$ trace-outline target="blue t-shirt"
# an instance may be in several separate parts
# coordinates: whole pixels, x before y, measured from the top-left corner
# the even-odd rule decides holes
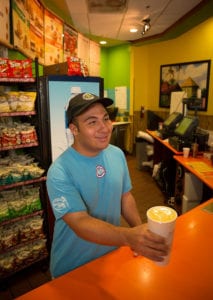
[[[51,249],[50,270],[53,277],[59,276],[75,268],[107,253],[115,249],[115,247],[101,245],[83,240],[77,236],[67,224],[63,221],[62,217],[69,212],[87,211],[92,216],[115,225],[120,225],[121,207],[121,200],[122,194],[127,192],[132,188],[125,156],[122,151],[113,145],[110,145],[94,157],[87,157],[80,154],[71,147],[70,147],[55,160],[48,170],[47,179],[47,185],[48,193],[55,218],[55,222],[52,246]]]

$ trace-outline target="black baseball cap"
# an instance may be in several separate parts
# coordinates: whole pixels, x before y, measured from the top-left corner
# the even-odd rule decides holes
[[[79,115],[85,111],[91,105],[95,103],[100,103],[105,107],[107,107],[113,104],[113,100],[109,98],[101,98],[96,95],[89,93],[80,93],[70,99],[68,107],[66,113],[67,121],[68,125],[72,120],[75,117]]]

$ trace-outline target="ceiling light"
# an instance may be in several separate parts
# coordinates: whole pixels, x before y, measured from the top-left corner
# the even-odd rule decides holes
[[[149,30],[151,26],[149,25],[151,24],[147,23],[144,25],[144,28],[145,32]]]
[[[151,18],[146,18],[142,20],[142,30],[141,34],[143,35],[151,28],[150,19]]]
[[[107,42],[103,40],[99,42],[102,46],[103,45],[107,44]]]
[[[130,31],[132,33],[134,33],[138,31],[138,29],[136,28],[131,28]]]

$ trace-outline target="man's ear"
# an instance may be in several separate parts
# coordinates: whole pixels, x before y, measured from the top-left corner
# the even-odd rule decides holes
[[[73,135],[77,135],[78,133],[78,129],[76,125],[72,123],[69,124],[69,129],[70,129]]]

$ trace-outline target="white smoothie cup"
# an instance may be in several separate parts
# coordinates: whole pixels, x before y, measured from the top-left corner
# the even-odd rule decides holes
[[[164,260],[160,262],[154,262],[158,265],[163,266],[168,264],[169,262],[172,244],[174,233],[175,225],[177,217],[177,212],[173,209],[169,207],[163,206],[154,206],[147,210],[147,216],[148,226],[149,230],[153,232],[166,238],[167,243],[170,247],[170,251],[168,255],[164,256]]]
[[[191,148],[185,147],[183,149],[183,156],[184,158],[188,158],[189,157],[190,149]]]

